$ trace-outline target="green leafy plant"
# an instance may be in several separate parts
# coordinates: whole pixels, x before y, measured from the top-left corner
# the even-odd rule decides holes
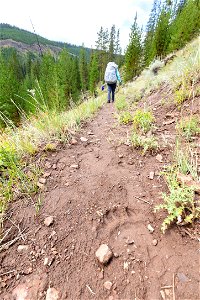
[[[142,149],[142,155],[146,155],[144,154],[148,151],[152,151],[158,149],[158,143],[154,136],[147,137],[145,136],[140,135],[134,132],[133,132],[130,139],[133,147]]]
[[[189,98],[189,93],[187,88],[186,87],[182,87],[182,88],[176,91],[175,90],[174,97],[174,101],[176,105],[180,107],[185,100]]]
[[[163,199],[165,203],[155,206],[154,213],[161,209],[167,210],[168,216],[164,220],[161,226],[161,230],[164,234],[166,230],[172,223],[176,222],[182,224],[192,223],[194,220],[200,216],[200,208],[195,206],[194,195],[194,188],[192,187],[180,186],[177,180],[176,173],[176,169],[172,168],[170,172],[166,173],[165,174],[167,181],[169,189],[169,194],[163,193],[162,194]]]
[[[181,119],[179,123],[178,123],[176,127],[185,138],[186,136],[186,139],[191,140],[191,137],[196,135],[200,133],[199,118],[196,116],[189,116],[191,117],[186,117]]]
[[[122,112],[119,116],[119,122],[124,124],[128,124],[128,123],[132,122],[133,118],[130,112],[128,111],[124,111],[126,112]]]
[[[126,99],[124,95],[120,95],[120,97],[118,97],[118,98],[115,102],[115,106],[118,111],[123,110],[127,108],[127,104]]]
[[[133,126],[135,130],[140,130],[144,133],[146,133],[152,128],[152,124],[155,120],[155,119],[151,111],[144,110],[138,109],[137,111],[136,109],[133,119]]]
[[[176,145],[174,154],[174,158],[176,162],[176,166],[178,171],[183,174],[188,175],[186,174],[190,174],[194,180],[198,180],[198,156],[196,152],[191,148],[189,144],[183,146],[177,138],[176,143]]]
[[[39,195],[35,204],[35,208],[36,214],[37,216],[42,205],[42,200],[41,195]]]

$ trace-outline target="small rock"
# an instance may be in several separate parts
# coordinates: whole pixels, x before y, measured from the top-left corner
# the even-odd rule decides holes
[[[52,216],[48,216],[50,217],[46,217],[44,221],[44,224],[49,227],[49,226],[53,224],[54,220]]]
[[[48,288],[46,296],[46,300],[58,300],[59,298],[59,292],[54,288]]]
[[[93,135],[95,134],[91,131],[88,131],[87,134],[89,135]]]
[[[71,145],[75,145],[79,142],[74,138],[72,138],[71,141]]]
[[[78,169],[79,167],[79,165],[77,164],[73,164],[69,166],[71,167],[69,168]]]
[[[152,181],[154,177],[154,172],[152,172],[154,171],[150,172],[149,177]]]
[[[104,277],[104,272],[102,270],[99,274],[99,279],[103,279]]]
[[[27,245],[19,245],[17,249],[18,252],[24,252],[28,251],[29,246]]]
[[[188,282],[189,280],[189,278],[183,273],[177,273],[177,276],[180,282]]]
[[[87,142],[89,140],[87,138],[83,137],[82,137],[79,139],[83,142]]]
[[[103,263],[104,264],[108,263],[108,261],[112,258],[113,254],[111,250],[108,246],[109,245],[103,244],[98,248],[98,250],[96,252],[96,257],[98,258],[99,262]]]
[[[49,177],[51,174],[51,172],[45,172],[43,175],[44,178]]]
[[[48,162],[46,162],[45,165],[46,168],[49,169],[51,168],[51,164]]]
[[[153,233],[154,231],[154,229],[149,223],[147,227],[150,233]]]
[[[118,156],[119,158],[123,158],[123,154],[119,154]]]
[[[52,168],[55,169],[57,168],[57,165],[55,164],[53,164]]]
[[[129,240],[129,237],[126,241],[126,245],[127,244],[129,245],[134,244],[134,240]]]
[[[108,281],[104,282],[104,288],[108,290],[110,290],[112,287],[112,282]]]
[[[46,183],[46,179],[44,178],[39,178],[39,183],[44,184]]]
[[[44,260],[44,264],[45,266],[48,265],[48,258],[47,256]]]
[[[44,189],[44,185],[42,183],[38,182],[37,181],[37,185],[41,190]]]
[[[12,295],[13,299],[20,300],[26,300],[28,295],[28,289],[26,285],[25,284],[21,284],[19,285],[13,290]]]
[[[157,239],[153,239],[152,243],[155,247],[158,243],[158,240]]]
[[[156,156],[156,160],[160,162],[163,162],[163,158],[161,154],[159,154]]]
[[[129,263],[128,262],[124,262],[124,270],[127,270],[128,272],[129,267]]]

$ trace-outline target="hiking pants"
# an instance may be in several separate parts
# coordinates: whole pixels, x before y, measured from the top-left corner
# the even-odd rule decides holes
[[[111,99],[113,103],[115,99],[115,92],[117,84],[118,83],[114,83],[112,84],[107,84],[108,88],[108,101],[109,103]]]

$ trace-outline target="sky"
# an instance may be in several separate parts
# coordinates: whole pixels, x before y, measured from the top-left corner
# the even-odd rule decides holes
[[[6,23],[29,31],[34,32],[32,25],[33,24],[36,33],[41,36],[50,40],[64,42],[80,46],[84,44],[85,47],[94,48],[97,38],[97,34],[102,26],[104,30],[108,28],[109,33],[112,25],[115,25],[116,30],[120,29],[120,43],[123,50],[124,51],[129,42],[129,37],[136,12],[138,17],[138,25],[145,28],[153,4],[153,0],[101,0],[99,1],[91,0],[9,0],[1,1],[0,10],[0,23]]]

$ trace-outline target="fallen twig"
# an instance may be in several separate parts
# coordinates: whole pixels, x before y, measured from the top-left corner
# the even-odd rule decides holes
[[[173,272],[173,282],[172,286],[173,294],[173,300],[175,300],[175,275]]]
[[[20,228],[18,224],[17,226],[12,220],[13,219],[7,218],[18,230],[20,235],[21,235],[22,240],[25,241],[25,238],[23,236]],[[21,222],[20,220],[19,225]]]
[[[24,229],[21,233],[21,234],[20,234],[12,240],[4,244],[0,247],[0,252],[5,249],[7,249],[12,245],[17,242],[17,239],[18,241],[21,237],[21,235],[26,229]]]
[[[13,270],[3,273],[0,274],[0,277],[6,275],[7,275],[16,271],[17,270]]]
[[[11,226],[7,231],[3,237],[0,241],[0,245],[1,244],[11,230],[12,228]]]
[[[148,201],[140,198],[141,197],[135,196],[134,197],[140,201],[147,203],[150,205],[151,205],[153,204]]]
[[[89,286],[90,285],[86,285],[86,286],[90,292],[94,295],[95,295],[95,294]]]

